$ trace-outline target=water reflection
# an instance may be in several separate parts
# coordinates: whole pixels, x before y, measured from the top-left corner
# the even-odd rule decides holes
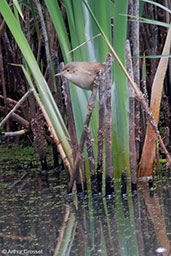
[[[133,256],[139,256],[171,255],[170,250],[171,231],[170,233],[171,209],[170,198],[171,189],[169,185],[169,179],[164,179],[155,183],[156,187],[153,196],[149,193],[148,183],[142,181],[138,187],[138,192],[137,196],[128,195],[127,199],[122,199],[120,192],[116,192],[115,197],[110,200],[103,198],[98,198],[94,200],[80,199],[77,204],[66,198],[66,190],[57,182],[54,173],[50,174],[47,179],[43,179],[37,175],[29,176],[24,178],[21,183],[15,186],[11,186],[13,179],[12,173],[6,178],[1,171],[1,176],[3,181],[0,185],[1,200],[0,211],[0,255],[36,255],[51,256],[61,255],[82,256],[86,255]],[[165,251],[156,251],[158,248],[164,248]]]

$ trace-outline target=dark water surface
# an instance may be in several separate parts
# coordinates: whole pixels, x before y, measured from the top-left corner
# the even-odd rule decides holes
[[[0,193],[1,197],[0,212],[0,256],[7,255],[36,255],[47,256],[64,255],[62,256],[72,255],[85,256],[83,255],[135,256],[139,256],[171,255],[170,247],[171,235],[171,178],[166,176],[154,182],[155,188],[154,193],[150,195],[148,183],[144,182],[139,183],[137,196],[128,195],[127,199],[122,200],[119,190],[112,199],[98,198],[93,200],[83,199],[75,200],[66,197],[66,180],[58,180],[63,176],[63,172],[58,177],[55,170],[50,169],[48,177],[41,176],[39,169],[33,168],[27,168],[29,161],[25,160],[24,164],[19,161],[9,160],[9,156],[0,163]]]

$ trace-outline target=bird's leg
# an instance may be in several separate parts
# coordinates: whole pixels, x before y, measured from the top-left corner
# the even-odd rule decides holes
[[[93,82],[93,86],[96,87],[98,87],[99,84],[97,83],[96,78]]]
[[[89,100],[88,105],[88,107],[89,111],[92,107],[92,105],[94,104],[93,100],[94,101],[93,97],[95,97],[92,95],[97,94],[97,89],[99,85],[99,82],[98,75],[93,82],[93,85],[92,94]]]
[[[96,77],[93,82],[93,87],[97,88],[99,85],[99,73],[103,70],[99,70],[99,72],[98,72]]]
[[[100,70],[97,75],[93,82],[93,87],[98,87],[99,85],[99,81],[98,76],[99,78],[99,72],[102,70]]]
[[[88,110],[91,111],[94,107],[94,103],[96,98],[97,92],[97,86],[94,86],[92,90],[92,93],[89,100],[88,105]]]

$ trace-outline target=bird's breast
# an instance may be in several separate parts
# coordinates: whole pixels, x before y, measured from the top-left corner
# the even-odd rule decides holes
[[[90,90],[92,90],[93,86],[93,83],[94,79],[88,75],[83,75],[79,76],[72,74],[73,75],[69,77],[71,78],[68,77],[69,80],[78,86],[83,89]]]

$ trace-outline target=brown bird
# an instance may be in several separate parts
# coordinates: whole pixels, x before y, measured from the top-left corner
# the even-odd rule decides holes
[[[59,75],[63,76],[69,80],[76,85],[83,89],[88,90],[92,90],[94,85],[96,85],[95,80],[100,70],[104,70],[106,69],[106,65],[104,63],[92,62],[69,62],[69,63],[65,65],[63,69],[60,73],[56,74],[56,76],[60,76]]]

